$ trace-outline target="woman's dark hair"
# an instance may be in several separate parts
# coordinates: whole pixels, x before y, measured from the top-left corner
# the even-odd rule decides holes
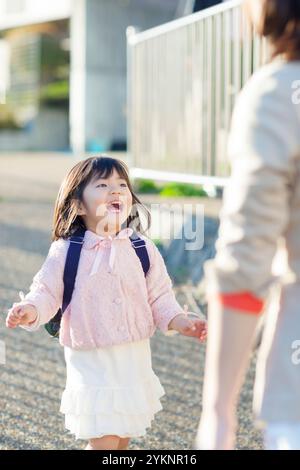
[[[262,32],[263,36],[269,38],[274,48],[273,57],[283,54],[287,57],[288,60],[300,60],[300,0],[263,0]]]
[[[115,158],[104,156],[91,157],[81,161],[74,166],[65,177],[61,185],[56,201],[54,210],[52,240],[56,240],[60,238],[68,238],[79,227],[85,227],[84,221],[78,213],[79,202],[83,202],[83,192],[85,188],[91,181],[100,177],[107,178],[112,174],[115,169],[121,178],[125,180],[132,196],[132,209],[127,219],[122,225],[122,227],[130,227],[134,230],[143,233],[150,227],[151,221],[151,215],[147,208],[143,205],[133,190],[129,177],[129,173],[127,165],[122,161]],[[147,228],[144,230],[141,223],[139,211],[144,211],[147,221]]]

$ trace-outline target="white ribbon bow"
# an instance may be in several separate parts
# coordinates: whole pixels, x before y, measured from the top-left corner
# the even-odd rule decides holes
[[[116,255],[116,250],[115,241],[124,239],[128,238],[133,234],[133,230],[129,228],[125,228],[118,233],[115,237],[110,236],[104,237],[100,235],[94,233],[90,231],[87,231],[86,234],[90,234],[85,242],[85,248],[90,249],[95,249],[97,252],[90,274],[91,276],[98,272],[99,266],[103,257],[104,251],[100,248],[108,247],[110,246],[109,264],[110,272],[112,272]]]

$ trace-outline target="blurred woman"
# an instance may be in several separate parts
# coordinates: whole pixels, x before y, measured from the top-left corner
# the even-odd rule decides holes
[[[273,50],[273,60],[255,73],[239,96],[233,116],[228,149],[232,172],[224,197],[216,257],[205,264],[209,309],[208,338],[203,397],[203,410],[194,447],[198,449],[234,449],[237,424],[235,413],[237,401],[249,360],[258,322],[262,314],[266,314],[266,324],[258,359],[254,392],[254,409],[256,424],[263,429],[266,449],[300,449],[300,80],[300,0],[245,0],[244,5],[256,31],[269,39]],[[287,270],[280,276],[273,276],[271,267],[278,245],[283,239],[287,254]]]

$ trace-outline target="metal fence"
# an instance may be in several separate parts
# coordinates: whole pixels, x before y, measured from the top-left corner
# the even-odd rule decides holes
[[[223,185],[229,172],[229,167],[226,153],[227,141],[233,107],[238,93],[244,84],[255,70],[267,61],[269,53],[267,43],[256,36],[250,28],[244,15],[240,0],[233,0],[143,32],[137,32],[133,26],[127,29],[128,78],[128,150],[132,176],[164,180]]]

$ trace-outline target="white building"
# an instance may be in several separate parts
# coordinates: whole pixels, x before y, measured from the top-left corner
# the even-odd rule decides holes
[[[176,16],[179,0],[50,0],[0,0],[0,150],[70,150],[81,153],[87,150],[107,150],[119,141],[124,144],[126,140],[126,28],[131,24],[143,30],[171,20]],[[55,107],[40,107],[41,61],[47,61],[47,57],[41,57],[41,32],[54,30],[65,31],[65,35],[61,42],[64,48],[69,50],[69,103],[66,109],[55,109]],[[7,130],[1,127],[1,115],[5,123],[17,120],[22,128]],[[10,98],[10,107],[5,101]]]

